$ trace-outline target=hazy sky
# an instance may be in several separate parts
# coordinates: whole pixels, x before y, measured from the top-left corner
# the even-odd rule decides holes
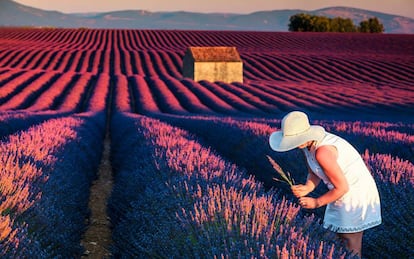
[[[185,11],[204,12],[239,13],[248,13],[265,10],[295,9],[312,10],[334,6],[346,6],[399,15],[414,18],[414,0],[312,0],[215,0],[178,0],[174,1],[168,0],[91,0],[59,0],[55,1],[45,0],[14,0],[18,3],[46,10],[55,10],[66,13],[75,12],[99,12],[131,9],[136,10],[161,11],[176,11],[181,10]]]

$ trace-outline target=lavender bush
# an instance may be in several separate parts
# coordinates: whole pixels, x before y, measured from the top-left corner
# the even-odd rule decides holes
[[[65,116],[65,114],[54,112],[40,112],[34,113],[15,111],[4,111],[0,113],[0,139],[5,138],[9,135],[13,134],[19,131],[23,131],[34,125],[39,124],[49,119]]]
[[[105,114],[100,114],[87,113],[48,120],[44,122],[18,134],[10,135],[0,143],[0,152],[1,173],[0,184],[1,188],[0,205],[1,214],[0,233],[0,254],[2,258],[68,258],[79,257],[83,252],[80,242],[81,236],[85,228],[85,221],[88,215],[88,198],[90,184],[95,177],[102,150],[102,143],[105,121]]]
[[[327,129],[343,137],[355,145],[364,157],[377,183],[382,203],[383,224],[365,232],[363,254],[369,258],[373,258],[378,256],[391,258],[396,257],[406,257],[410,252],[403,247],[412,247],[412,233],[414,233],[411,201],[414,196],[412,191],[414,175],[412,164],[413,145],[412,124],[377,122],[363,122],[324,121],[320,123]],[[220,151],[220,153],[229,158],[235,163],[250,168],[249,172],[255,175],[261,176],[265,173],[272,177],[271,170],[262,161],[265,154],[269,152],[267,141],[270,132],[277,129],[281,122],[273,119],[263,119],[251,120],[232,118],[214,118],[210,117],[180,118],[163,116],[162,119],[190,131],[200,137],[204,142]],[[306,170],[301,168],[296,161],[301,158],[292,157],[294,152],[283,153],[283,156],[273,151],[272,156],[283,163],[283,169],[288,168],[296,182],[303,182],[306,175]],[[305,216],[314,213],[317,218],[321,219],[324,212],[324,207],[314,211],[303,210]],[[282,191],[286,197],[290,197],[290,190],[274,182],[272,187]],[[318,195],[327,190],[322,183],[311,195]],[[389,241],[391,236],[398,240],[398,244]],[[260,179],[266,179],[265,175]]]
[[[348,256],[343,247],[335,241],[334,236],[324,231],[317,219],[298,216],[299,207],[273,191],[266,191],[262,184],[247,175],[246,171],[229,162],[209,148],[203,146],[197,138],[183,130],[147,117],[119,113],[113,117],[111,130],[112,134],[113,152],[112,160],[115,172],[115,186],[109,205],[109,213],[114,227],[113,236],[114,244],[112,252],[115,257],[169,258],[180,257],[190,258],[237,257],[317,257],[338,258]],[[117,125],[124,125],[120,129]]]

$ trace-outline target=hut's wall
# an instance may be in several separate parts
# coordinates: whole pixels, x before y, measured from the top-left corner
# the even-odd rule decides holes
[[[194,67],[194,80],[197,81],[205,80],[213,82],[216,81],[222,81],[227,83],[236,82],[243,82],[243,66],[242,62],[195,62]]]
[[[228,83],[235,82],[243,82],[243,63],[235,47],[189,47],[186,52],[183,59],[183,76],[198,81],[205,80],[213,82],[220,81]]]
[[[195,65],[194,62],[195,62],[191,55],[191,53],[188,53],[188,50],[187,52],[183,59],[183,76],[189,78],[193,79],[194,81],[194,69]]]

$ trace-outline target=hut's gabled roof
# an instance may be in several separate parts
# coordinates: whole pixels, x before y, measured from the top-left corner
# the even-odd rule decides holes
[[[217,46],[215,47],[189,47],[186,53],[191,55],[195,62],[242,62],[242,61],[236,47]]]

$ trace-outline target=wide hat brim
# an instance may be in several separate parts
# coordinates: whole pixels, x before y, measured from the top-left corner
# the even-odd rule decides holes
[[[291,136],[284,136],[282,131],[277,131],[272,133],[269,138],[269,142],[271,149],[280,152],[288,151],[293,149],[309,141],[317,140],[315,141],[321,141],[325,135],[325,131],[323,127],[316,125],[311,125],[308,130],[300,134],[295,135]]]

